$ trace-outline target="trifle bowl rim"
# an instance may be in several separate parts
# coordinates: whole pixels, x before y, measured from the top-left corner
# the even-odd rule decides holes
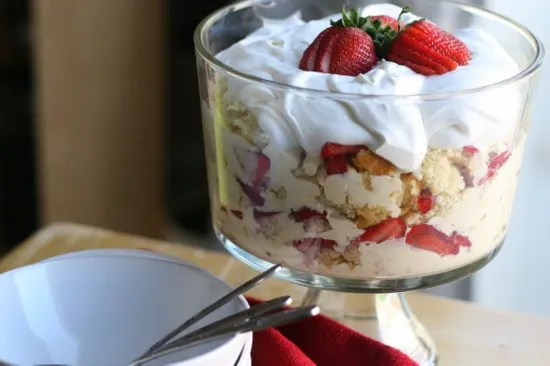
[[[447,0],[422,0],[427,3],[450,5],[471,14],[492,19],[505,25],[522,35],[535,51],[534,56],[527,65],[511,76],[495,82],[480,86],[450,91],[391,94],[376,94],[329,91],[312,88],[296,86],[291,84],[269,80],[240,71],[217,58],[217,52],[211,52],[205,43],[207,30],[220,19],[230,13],[256,6],[269,7],[277,0],[240,0],[229,5],[220,8],[207,16],[196,26],[193,37],[196,53],[210,64],[222,69],[226,74],[237,80],[264,85],[272,88],[324,98],[335,98],[347,100],[353,100],[360,99],[364,101],[397,102],[420,103],[424,101],[442,100],[468,96],[514,85],[535,75],[543,65],[546,51],[542,40],[527,27],[513,19],[500,13],[475,5],[468,5],[457,1]]]

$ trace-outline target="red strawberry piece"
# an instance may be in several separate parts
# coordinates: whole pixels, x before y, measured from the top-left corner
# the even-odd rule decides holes
[[[373,24],[379,26],[376,28],[383,29],[392,29],[398,32],[399,28],[399,24],[398,20],[390,16],[386,15],[376,15],[374,16],[370,16],[368,17]]]
[[[367,147],[363,145],[345,145],[329,142],[324,144],[321,151],[321,155],[325,160],[325,168],[328,175],[332,175],[343,174],[348,171],[347,161],[347,157],[356,153],[363,149],[367,149]]]
[[[254,208],[253,215],[254,219],[259,220],[266,218],[272,217],[277,215],[281,213],[282,212],[276,211],[262,211],[255,209]]]
[[[492,179],[496,174],[509,159],[511,156],[511,151],[505,151],[493,157],[492,158],[489,163],[488,167],[488,171],[485,177],[481,179],[480,184],[483,184]]]
[[[230,211],[236,218],[237,216],[237,218],[242,220],[243,219],[243,215],[242,211],[236,210],[232,210]]]
[[[300,69],[308,71],[354,76],[368,72],[378,61],[373,40],[365,31],[355,27],[349,27],[331,26],[320,33],[310,46],[306,49],[300,62]]]
[[[432,194],[429,188],[425,188],[427,189],[423,189],[417,199],[417,207],[419,212],[423,214],[425,214],[430,211],[435,201],[435,197]]]
[[[405,221],[401,218],[390,218],[376,225],[370,227],[365,230],[363,234],[356,238],[351,240],[351,244],[355,244],[365,242],[369,242],[380,243],[391,238],[401,238],[405,236],[406,229],[407,229]]]
[[[294,247],[301,251],[307,250],[313,246],[318,246],[321,248],[329,248],[327,249],[333,248],[337,246],[337,242],[333,240],[326,239],[320,238],[305,238],[301,239],[292,241]]]
[[[406,237],[406,243],[416,248],[433,252],[442,256],[451,255],[455,255],[459,253],[461,247],[470,247],[471,243],[468,238],[465,237],[454,232],[450,236],[427,224],[420,224],[412,227]]]
[[[465,184],[465,187],[469,188],[474,186],[474,178],[471,172],[468,168],[468,167],[463,164],[459,163],[455,163],[455,167],[459,170],[459,172],[461,175]]]
[[[233,149],[238,161],[251,183],[253,187],[259,187],[263,181],[270,168],[270,159],[261,151],[255,151],[239,146]]]
[[[305,206],[295,211],[291,211],[289,215],[289,217],[298,223],[301,223],[305,221],[313,218],[317,218],[326,219],[327,217],[327,211],[321,212]]]
[[[265,203],[265,198],[261,196],[260,192],[258,192],[258,190],[252,186],[245,183],[238,178],[236,178],[237,181],[241,188],[243,192],[248,198],[254,206],[263,206]]]
[[[325,167],[327,175],[338,175],[346,173],[348,170],[347,161],[346,156],[334,156],[325,159]]]
[[[318,233],[327,231],[331,229],[330,224],[328,220],[328,214],[326,211],[320,212],[305,206],[295,211],[291,211],[288,217],[296,222],[303,224],[304,231],[309,232],[314,232]]]
[[[302,238],[304,239],[294,240],[292,243],[294,247],[304,255],[306,263],[316,260],[319,256],[320,251],[324,248],[329,249],[333,248],[337,246],[337,242],[333,240],[326,239],[320,238]]]
[[[479,151],[476,147],[469,145],[463,147],[463,152],[467,154],[475,154],[479,152]]]
[[[366,145],[345,145],[329,142],[328,142],[323,145],[321,152],[321,158],[325,158],[344,155],[354,154],[358,152],[363,149],[367,149]]]
[[[466,65],[472,57],[467,46],[460,40],[451,34],[443,30],[436,25],[425,20],[418,20],[408,25],[397,36],[390,46],[387,57],[389,60],[408,67],[418,73],[425,75],[443,74],[454,70],[460,65]]]
[[[301,70],[305,70],[314,71],[319,47],[322,41],[328,36],[336,32],[336,27],[332,27],[326,29],[318,35],[311,45],[306,49],[304,53],[300,62],[299,67]]]
[[[457,245],[460,247],[471,247],[472,245],[471,241],[465,236],[461,235],[456,232],[453,232],[451,236],[452,241]]]

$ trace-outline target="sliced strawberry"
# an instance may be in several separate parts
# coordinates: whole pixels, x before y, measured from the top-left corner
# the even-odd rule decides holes
[[[304,255],[306,263],[314,261],[318,259],[320,251],[324,248],[329,249],[336,247],[338,243],[336,241],[327,239],[319,238],[305,238],[301,239],[295,240],[291,243],[296,249]]]
[[[255,186],[257,186],[261,184],[270,168],[270,161],[269,157],[268,157],[260,151],[261,152],[257,152],[256,156],[257,160],[256,170],[252,181]]]
[[[234,152],[240,165],[244,171],[247,177],[253,187],[259,187],[263,181],[270,168],[270,159],[261,151],[254,151],[240,146],[234,147]]]
[[[293,246],[301,251],[303,251],[299,249],[307,249],[315,245],[319,245],[319,247],[324,248],[333,248],[338,245],[336,241],[322,238],[302,238],[304,239],[294,240],[293,242]]]
[[[425,20],[419,20],[410,24],[398,34],[394,41],[390,45],[387,56],[388,60],[395,62],[408,67],[418,73],[426,75],[443,74],[454,70],[460,65],[466,65],[472,57],[468,48],[462,41],[451,34],[443,30],[436,25]]]
[[[505,151],[493,157],[492,158],[489,163],[487,173],[485,177],[481,179],[480,184],[483,184],[492,179],[496,174],[509,159],[511,156],[511,151]]]
[[[405,221],[401,218],[390,218],[376,225],[370,227],[365,230],[363,234],[356,238],[351,240],[351,244],[361,243],[365,242],[369,242],[380,243],[391,238],[401,238],[405,236],[406,229],[407,229]]]
[[[295,211],[290,211],[292,212],[288,216],[293,220],[298,223],[301,223],[307,220],[314,218],[322,218],[326,219],[327,217],[327,213],[325,210],[324,212],[320,212],[314,209],[305,206]]]
[[[336,156],[352,154],[356,153],[363,149],[367,149],[366,145],[345,145],[329,142],[328,142],[323,145],[321,152],[321,157],[326,158]]]
[[[479,148],[478,150],[476,147],[469,145],[463,147],[463,152],[467,154],[475,154],[479,152]]]
[[[455,255],[459,253],[461,247],[471,247],[471,242],[466,237],[453,232],[450,236],[427,224],[420,224],[412,227],[406,237],[406,243],[416,248],[433,252],[442,256],[451,255]]]
[[[253,215],[254,219],[259,220],[266,218],[272,217],[277,215],[281,213],[280,211],[262,211],[255,209],[254,208]]]
[[[331,226],[328,220],[328,214],[326,211],[320,212],[305,206],[293,212],[292,210],[288,217],[298,223],[302,223],[305,232],[314,232],[319,233],[327,231],[331,229]]]
[[[341,155],[342,156],[336,156],[330,157],[325,159],[325,167],[327,175],[338,175],[346,173],[348,171],[347,160],[345,156]]]
[[[465,184],[465,187],[469,188],[474,186],[474,178],[471,172],[468,168],[468,167],[461,163],[456,163],[454,164],[455,166],[459,171],[462,177]]]
[[[336,29],[331,27],[326,29],[318,35],[311,45],[305,51],[300,62],[299,68],[303,70],[310,70],[310,71],[314,70],[318,52],[321,42],[328,36],[336,31]]]
[[[435,197],[432,194],[429,188],[425,188],[427,189],[423,189],[417,199],[417,207],[419,212],[423,214],[425,214],[430,211],[435,201]]]
[[[378,61],[373,40],[365,31],[353,25],[334,25],[322,31],[308,47],[302,56],[299,66],[301,70],[354,76],[368,72]]]
[[[254,206],[258,206],[260,207],[264,205],[265,203],[265,198],[261,196],[260,192],[255,188],[245,183],[238,178],[236,178],[237,181],[241,188],[243,192],[248,198]]]
[[[468,248],[472,246],[472,244],[470,240],[465,236],[461,235],[456,232],[453,232],[451,236],[452,241],[457,245],[460,247],[466,247]]]
[[[237,218],[242,220],[243,219],[243,215],[242,211],[236,210],[232,210],[230,211],[236,218],[237,216]]]
[[[371,70],[379,61],[376,54],[374,42],[370,36],[362,30],[358,28],[346,28],[340,28],[339,37],[333,37],[335,40],[331,48],[327,49],[325,53],[321,53],[321,59],[328,65],[327,72],[334,74],[354,76],[365,73]],[[330,55],[327,60],[326,54]]]

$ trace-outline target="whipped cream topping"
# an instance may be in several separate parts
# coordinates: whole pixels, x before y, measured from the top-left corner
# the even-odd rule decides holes
[[[452,33],[467,45],[471,52],[472,58],[469,64],[442,75],[426,76],[418,74],[407,67],[383,59],[370,71],[356,77],[299,70],[298,66],[304,51],[320,32],[330,25],[330,20],[340,19],[338,14],[323,19],[305,22],[296,14],[289,18],[277,21],[269,20],[258,30],[218,54],[218,59],[236,70],[271,81],[311,89],[334,92],[330,98],[228,77],[228,90],[224,97],[228,102],[239,100],[256,116],[260,127],[271,137],[270,143],[281,149],[301,147],[309,154],[317,157],[326,141],[344,144],[363,144],[405,171],[418,170],[428,147],[445,148],[459,148],[466,145],[481,146],[490,145],[512,132],[522,113],[521,96],[514,87],[498,88],[453,98],[424,101],[417,98],[376,100],[372,95],[405,95],[453,92],[485,86],[508,78],[519,72],[519,67],[497,40],[482,30],[470,28],[462,29]],[[385,14],[397,18],[402,8],[389,4],[368,6],[362,11],[363,16]],[[402,19],[407,23],[419,18],[412,14],[406,14]],[[365,94],[371,97],[359,98],[340,93]]]

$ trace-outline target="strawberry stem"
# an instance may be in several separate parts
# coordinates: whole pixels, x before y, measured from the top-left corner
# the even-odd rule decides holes
[[[403,7],[398,18],[398,28],[397,30],[375,18],[369,16],[365,17],[360,16],[360,11],[355,8],[348,11],[344,6],[342,10],[342,18],[336,21],[330,21],[331,26],[342,27],[356,27],[361,29],[367,33],[372,39],[374,43],[376,53],[379,59],[382,59],[386,57],[390,46],[393,41],[403,29],[401,25],[401,17],[405,14],[410,12],[410,7],[408,6]]]
[[[401,32],[402,30],[401,24],[401,19],[403,15],[410,12],[410,7],[408,6],[406,6],[402,8],[402,10],[399,15],[397,20],[398,22],[398,32]]]

